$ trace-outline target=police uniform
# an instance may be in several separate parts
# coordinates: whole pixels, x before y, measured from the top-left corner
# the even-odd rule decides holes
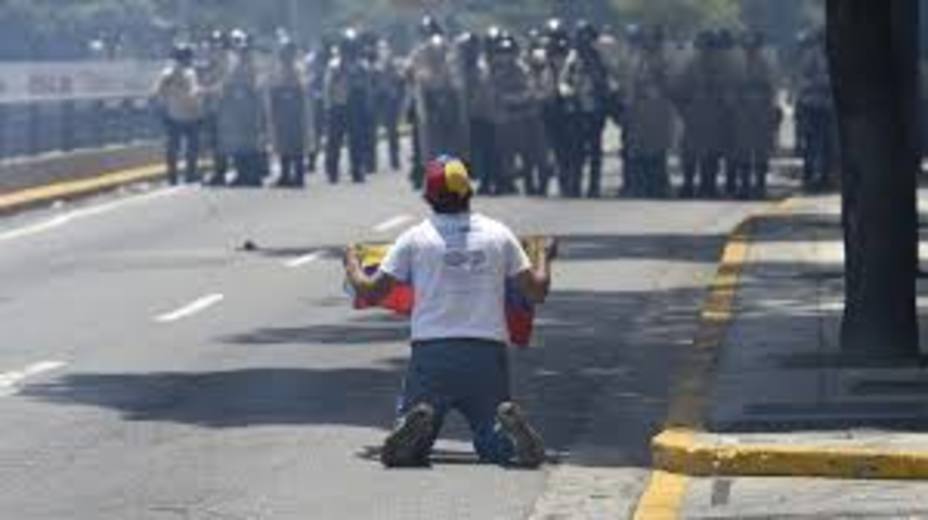
[[[632,71],[628,94],[626,121],[627,125],[625,181],[628,185],[626,191],[629,195],[653,197],[663,197],[669,194],[670,186],[667,161],[673,138],[675,111],[668,94],[667,61],[662,42],[656,42],[641,51]]]
[[[398,171],[401,167],[399,124],[405,92],[405,80],[402,74],[401,66],[390,53],[385,52],[377,61],[373,72],[374,92],[374,101],[373,105],[376,116],[375,128],[383,128],[386,134],[389,152],[390,168]],[[375,144],[377,131],[375,129]]]
[[[571,51],[567,58],[560,79],[560,93],[564,102],[564,108],[568,124],[567,167],[564,177],[567,185],[566,194],[572,197],[580,197],[583,192],[583,179],[585,167],[589,163],[590,176],[587,195],[591,197],[599,197],[601,188],[602,152],[602,136],[606,119],[605,104],[605,97],[607,81],[605,70],[598,52],[593,48],[582,50],[578,48]]]
[[[718,196],[718,176],[721,170],[723,157],[730,129],[731,101],[730,85],[724,53],[710,38],[704,37],[698,48],[687,64],[673,89],[674,99],[684,123],[683,154],[683,165],[684,183],[682,196],[690,197],[696,194],[706,197]],[[699,176],[699,188],[695,187],[697,172]]]
[[[735,139],[736,146],[735,161],[739,186],[739,197],[744,198],[765,196],[770,156],[774,147],[780,120],[780,116],[776,100],[776,90],[772,63],[761,47],[752,47],[745,50],[739,76],[738,87],[736,91],[736,103],[737,109],[734,113]]]
[[[204,91],[204,136],[206,140],[206,145],[212,154],[213,172],[208,184],[215,185],[221,185],[225,183],[225,179],[228,169],[228,157],[222,152],[221,137],[218,124],[218,115],[223,86],[233,65],[233,58],[228,49],[215,47],[210,49],[210,55],[205,66],[200,72],[201,83]]]
[[[325,103],[327,114],[326,170],[330,183],[337,183],[339,179],[339,166],[341,151],[346,140],[349,148],[349,165],[353,182],[363,182],[365,177],[364,152],[364,131],[363,106],[365,93],[360,84],[366,74],[357,56],[342,51],[330,61],[325,80]]]
[[[203,116],[203,103],[202,94],[196,72],[187,60],[192,60],[192,51],[184,50],[188,54],[163,71],[155,88],[155,97],[161,105],[167,134],[166,159],[169,181],[173,184],[178,183],[178,156],[182,144],[186,142],[186,164],[185,177],[188,182],[195,182],[199,180],[197,166],[199,150],[199,136],[201,120]]]
[[[800,61],[800,80],[796,112],[802,123],[803,180],[806,188],[820,188],[827,184],[831,169],[834,153],[833,135],[835,131],[835,124],[827,59],[822,44],[813,40],[804,51]]]
[[[448,45],[442,36],[436,35],[415,51],[411,60],[411,69],[413,85],[412,94],[416,112],[419,143],[422,157],[427,160],[443,155],[465,156],[467,149],[467,136],[464,130],[467,120],[462,100],[462,94],[453,81],[448,54]]]
[[[455,43],[454,70],[458,76],[456,80],[463,97],[469,132],[467,154],[463,157],[470,161],[472,169],[480,184],[479,191],[483,194],[495,194],[501,191],[497,181],[500,172],[498,134],[495,118],[496,108],[495,90],[478,36],[471,34],[466,34],[459,38]]]
[[[279,64],[269,89],[274,148],[280,160],[280,173],[279,184],[283,186],[302,187],[305,181],[307,144],[313,140],[312,120],[310,99],[307,94],[305,73],[302,68],[292,61]]]
[[[523,169],[522,174],[524,189],[528,195],[547,194],[550,171],[546,155],[547,148],[541,113],[541,106],[538,90],[532,81],[531,75],[524,63],[519,59],[518,50],[511,39],[510,48],[498,49],[491,60],[491,76],[496,95],[496,122],[499,134],[502,179],[507,188],[517,176],[514,171],[515,159],[519,158]],[[499,45],[505,48],[507,39]]]
[[[260,186],[268,168],[264,162],[266,151],[267,122],[266,105],[264,95],[250,50],[245,50],[231,72],[228,79],[223,86],[217,114],[218,128],[221,136],[220,143],[221,153],[232,157],[236,171],[235,185],[244,186]]]

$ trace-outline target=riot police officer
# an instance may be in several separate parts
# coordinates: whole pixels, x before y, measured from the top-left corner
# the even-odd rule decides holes
[[[800,58],[800,80],[796,112],[798,117],[802,122],[803,182],[806,189],[820,189],[827,186],[833,165],[835,150],[834,142],[835,124],[829,72],[824,47],[824,31],[816,31],[807,41]]]
[[[420,189],[424,178],[424,166],[425,162],[422,138],[423,135],[417,84],[417,71],[435,37],[444,38],[444,30],[438,22],[430,15],[426,15],[421,20],[419,26],[419,42],[412,50],[408,58],[404,75],[406,80],[407,94],[404,101],[404,112],[412,130],[412,156],[410,174],[410,180],[415,190]]]
[[[199,136],[201,120],[203,116],[203,104],[201,88],[193,66],[194,54],[192,47],[181,43],[172,50],[173,62],[162,74],[155,89],[155,98],[160,105],[167,135],[166,148],[166,160],[169,182],[176,185],[179,181],[178,172],[178,158],[181,147],[185,147],[186,164],[185,175],[186,182],[197,182],[199,178],[197,165],[199,150]]]
[[[415,104],[419,144],[423,158],[429,158],[447,154],[458,156],[466,156],[467,148],[466,115],[461,93],[454,81],[449,56],[450,44],[442,34],[435,34],[414,52],[411,60],[412,94]]]
[[[228,158],[222,151],[220,140],[221,136],[218,125],[218,113],[223,86],[233,65],[233,57],[231,53],[231,44],[227,34],[217,30],[211,34],[208,43],[206,62],[199,74],[204,93],[204,135],[208,149],[212,152],[213,171],[208,181],[209,185],[218,186],[225,184],[225,179],[228,169]]]
[[[773,65],[764,52],[764,35],[756,31],[749,31],[742,38],[743,55],[738,80],[738,86],[735,92],[737,109],[734,113],[735,137],[735,167],[738,177],[739,189],[738,198],[763,197],[766,192],[770,156],[774,146],[781,116],[777,104]]]
[[[278,62],[269,90],[274,147],[280,162],[280,175],[277,184],[282,187],[302,187],[305,180],[307,143],[313,134],[311,127],[312,122],[310,101],[307,94],[305,72],[298,60],[298,48],[293,41],[283,41],[279,51]]]
[[[684,185],[681,192],[681,197],[688,198],[698,195],[704,197],[716,197],[718,193],[718,176],[721,171],[723,154],[730,125],[727,119],[731,112],[731,101],[730,86],[726,81],[724,51],[720,35],[712,31],[704,31],[699,34],[695,43],[696,50],[685,66],[673,88],[674,101],[684,121],[683,162]],[[697,172],[699,176],[699,188],[695,186]]]
[[[602,155],[602,138],[605,122],[609,89],[607,70],[595,44],[598,38],[598,32],[589,22],[581,21],[577,24],[575,35],[576,46],[568,56],[560,78],[560,92],[564,99],[568,122],[569,132],[567,184],[567,196],[578,197],[582,195],[584,168],[589,164],[589,181],[587,196],[593,198],[601,196]]]
[[[487,46],[478,35],[466,32],[458,36],[455,42],[454,63],[460,89],[463,95],[464,109],[467,115],[469,134],[469,148],[467,156],[480,182],[479,191],[483,194],[494,194],[498,192],[497,177],[500,168],[497,138],[497,129],[494,121],[495,113],[495,91],[490,79],[484,51]]]
[[[399,123],[406,86],[400,64],[395,56],[388,40],[381,38],[377,44],[376,58],[373,67],[374,100],[373,104],[376,122],[375,127],[384,129],[387,138],[390,166],[394,171],[401,169]],[[377,132],[375,128],[375,144]]]
[[[547,159],[547,147],[541,113],[541,104],[529,72],[520,58],[520,48],[513,35],[505,34],[498,39],[490,55],[490,74],[496,96],[495,109],[500,149],[501,176],[506,190],[510,189],[516,178],[521,177],[525,193],[531,195],[547,194],[550,171]],[[517,157],[522,168],[521,175],[517,175],[514,169]]]
[[[335,44],[329,36],[324,36],[318,49],[307,56],[308,90],[313,118],[313,126],[314,131],[309,149],[308,160],[308,171],[312,173],[316,171],[318,155],[321,151],[323,139],[327,126],[325,98],[325,79],[328,66],[331,60]]]
[[[653,28],[643,36],[637,58],[634,62],[628,90],[627,137],[625,144],[627,149],[626,181],[631,181],[626,190],[630,195],[652,197],[664,197],[669,194],[668,153],[672,145],[675,113],[669,94],[668,66],[662,31]]]
[[[223,154],[231,156],[235,166],[236,174],[234,185],[257,187],[262,185],[263,177],[267,172],[266,157],[267,119],[266,108],[257,68],[255,50],[248,35],[239,29],[230,34],[237,58],[228,78],[224,83],[218,109],[218,126],[220,134],[220,147]]]
[[[571,162],[570,148],[572,144],[565,99],[560,90],[560,77],[572,48],[570,35],[561,19],[553,18],[546,23],[545,29],[547,42],[545,50],[544,68],[539,73],[537,80],[543,92],[542,117],[546,131],[547,141],[553,152],[561,194],[566,195],[571,187],[567,177]]]
[[[349,150],[349,163],[352,180],[357,183],[363,182],[365,178],[364,142],[365,138],[364,113],[367,93],[364,89],[363,82],[366,76],[361,59],[357,30],[350,28],[344,31],[337,53],[330,62],[326,72],[325,85],[325,102],[327,114],[326,170],[330,183],[337,183],[339,179],[339,165],[341,152],[346,140]]]

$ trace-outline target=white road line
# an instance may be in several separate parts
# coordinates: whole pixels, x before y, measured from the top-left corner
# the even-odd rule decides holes
[[[8,395],[14,391],[15,387],[28,378],[38,375],[42,373],[59,369],[65,366],[67,363],[56,361],[44,361],[27,366],[22,370],[0,373],[0,395]]]
[[[137,203],[173,194],[184,187],[172,187],[153,192],[77,210],[53,217],[45,221],[0,233],[0,243],[32,235],[43,233],[65,225],[77,220],[109,212],[131,204]]]
[[[323,251],[317,251],[297,258],[286,261],[285,265],[290,268],[298,268],[303,266],[314,262],[320,259],[323,255]]]
[[[413,217],[406,215],[400,215],[379,224],[372,229],[377,232],[385,232],[402,225],[412,220]]]
[[[214,305],[220,302],[224,299],[224,295],[218,293],[214,293],[198,299],[174,311],[157,316],[154,321],[161,323],[167,323],[174,322],[201,312]]]

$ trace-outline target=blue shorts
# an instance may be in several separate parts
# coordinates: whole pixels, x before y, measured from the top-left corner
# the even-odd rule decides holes
[[[513,443],[497,426],[496,413],[498,405],[510,399],[510,388],[507,346],[501,343],[477,339],[440,339],[413,343],[412,352],[403,387],[403,394],[399,400],[398,411],[400,416],[405,415],[415,404],[426,402],[435,408],[435,421],[432,443],[437,438],[445,417],[450,409],[458,410],[467,419],[474,436],[474,446],[478,455],[485,461],[502,464],[509,462],[514,454]]]

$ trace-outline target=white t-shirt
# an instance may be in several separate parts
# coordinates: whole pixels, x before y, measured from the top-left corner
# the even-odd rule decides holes
[[[485,339],[508,343],[509,337],[505,314],[505,284],[507,279],[531,267],[530,261],[514,234],[503,224],[479,214],[466,213],[458,215],[435,215],[407,231],[398,239],[381,265],[381,271],[413,286],[415,298],[412,320],[412,341],[454,338]]]

